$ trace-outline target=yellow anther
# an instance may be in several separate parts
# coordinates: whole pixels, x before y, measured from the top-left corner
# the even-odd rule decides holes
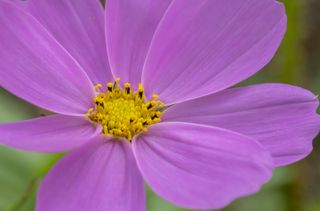
[[[144,89],[142,84],[139,84],[138,88],[138,92],[144,92]]]
[[[116,77],[114,84],[114,88],[118,88],[119,87],[119,83],[120,79],[119,76],[117,79]]]
[[[154,100],[159,98],[159,95],[155,94],[152,95],[152,96]]]
[[[92,122],[100,124],[103,129],[103,133],[107,136],[111,135],[117,137],[121,137],[131,141],[134,136],[142,132],[147,131],[147,127],[160,121],[161,121],[162,112],[159,108],[164,104],[158,100],[157,101],[158,95],[153,95],[153,99],[147,100],[144,94],[144,90],[142,84],[139,84],[137,91],[131,90],[131,86],[130,83],[125,83],[122,90],[118,85],[120,78],[117,78],[114,83],[107,83],[107,92],[99,92],[97,96],[93,99],[96,106],[88,110],[86,117],[90,119]],[[100,91],[101,85],[97,85]]]
[[[89,119],[94,110],[93,108],[90,108],[86,114],[85,116],[88,120]]]
[[[94,86],[94,91],[99,92],[101,92],[100,88],[102,87],[102,84],[98,84]]]
[[[128,94],[126,95],[130,94],[130,90],[131,84],[130,83],[126,83],[124,84],[125,90],[125,94]]]
[[[139,98],[143,100],[144,100],[144,89],[142,85],[143,84],[139,84],[138,89],[138,96],[137,94],[138,98]]]
[[[108,91],[112,92],[113,88],[113,86],[114,84],[110,82],[107,84],[107,87]]]

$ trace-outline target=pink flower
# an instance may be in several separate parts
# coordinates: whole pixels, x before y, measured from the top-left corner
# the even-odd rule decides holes
[[[317,97],[308,91],[297,87],[281,84],[266,84],[226,89],[254,74],[269,62],[284,36],[286,25],[286,17],[283,5],[272,0],[108,0],[105,13],[98,1],[38,0],[11,3],[0,0],[0,83],[2,87],[25,100],[57,114],[25,121],[0,125],[0,139],[2,144],[19,149],[50,153],[71,150],[70,154],[57,163],[42,183],[37,200],[37,211],[103,210],[120,211],[142,211],[146,209],[143,178],[158,195],[179,206],[197,209],[222,208],[238,197],[254,193],[271,177],[273,168],[293,163],[307,156],[312,151],[312,139],[319,133],[320,119],[316,112],[318,105]],[[112,76],[121,77],[120,82]]]

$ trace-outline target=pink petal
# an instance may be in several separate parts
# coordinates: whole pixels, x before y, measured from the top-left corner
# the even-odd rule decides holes
[[[1,60],[0,65],[0,85],[4,88],[16,95],[32,103],[44,108],[58,113],[74,115],[79,115],[85,113],[91,105],[94,96],[93,87],[90,81],[79,65],[57,41],[34,18],[23,11],[8,3],[0,1],[0,26],[1,30],[0,37],[0,56]]]
[[[129,1],[123,0],[109,0],[106,4],[106,26],[108,50],[110,62],[114,75],[121,78],[122,82],[128,82],[133,83],[136,87],[141,81],[141,74],[146,55],[150,45],[152,37],[159,22],[172,0],[133,0]]]
[[[38,196],[36,210],[39,211],[129,211],[141,211],[145,210],[145,197],[143,180],[137,168],[129,142],[125,142],[114,140],[109,141],[103,140],[97,140],[73,152],[61,160],[49,173],[42,183]]]
[[[255,85],[246,87],[229,89],[216,94],[172,106],[164,113],[163,121],[185,122],[189,122],[209,125],[229,129],[255,138],[271,152],[276,166],[280,166],[292,163],[305,157],[312,151],[312,140],[318,133],[320,129],[320,116],[316,114],[319,103],[316,96],[306,90],[293,86],[278,84],[265,84],[261,85]]]
[[[91,79],[94,84],[101,83],[105,83],[113,80],[107,58],[104,28],[104,10],[99,0],[85,0],[81,1],[59,0],[50,1],[44,0],[28,0],[26,10],[36,18],[54,37],[70,54],[83,68]]]
[[[142,80],[149,95],[156,93],[168,104],[181,102],[217,92],[233,85],[247,78],[258,71],[270,61],[278,47],[284,35],[286,28],[286,17],[283,5],[273,0],[226,0],[222,1],[202,0],[176,0],[171,5],[161,22],[154,36],[146,61],[143,72]]]
[[[15,6],[19,8],[24,9],[26,8],[27,2],[26,1],[18,0],[2,0],[0,1],[10,2],[10,3],[15,5]]]
[[[256,192],[271,176],[272,165],[269,153],[265,150],[254,140],[236,133],[231,132],[223,129],[192,124],[180,123],[162,123],[151,126],[148,132],[137,137],[133,143],[133,147],[137,162],[143,176],[154,191],[167,200],[177,205],[189,208],[198,209],[216,209],[224,207],[236,198]]]
[[[14,123],[0,124],[0,144],[4,144],[17,149],[41,152],[59,152],[73,149],[87,142],[98,135],[100,131],[98,127],[97,130],[90,122],[82,117],[75,117],[59,115],[51,115],[53,116],[42,117],[35,119],[18,122]]]

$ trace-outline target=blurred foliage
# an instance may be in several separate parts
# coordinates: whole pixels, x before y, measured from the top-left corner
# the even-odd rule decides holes
[[[320,0],[283,0],[286,6],[288,18],[288,31],[280,49],[271,63],[262,71],[240,85],[268,82],[288,83],[305,87],[320,95],[320,18],[319,14],[320,8]],[[239,199],[223,210],[224,211],[320,211],[320,185],[318,181],[320,177],[320,158],[319,154],[320,150],[318,143],[310,156],[297,164],[275,170],[273,179],[263,187],[261,191],[255,195]],[[41,180],[52,166],[62,155],[49,155],[17,151],[0,146],[0,211],[30,211],[34,209],[36,191]],[[0,89],[0,123],[21,120],[39,116],[43,111],[27,103],[22,101]],[[182,211],[186,209],[176,207],[158,197],[148,188],[147,191],[147,199],[148,210],[157,211]]]

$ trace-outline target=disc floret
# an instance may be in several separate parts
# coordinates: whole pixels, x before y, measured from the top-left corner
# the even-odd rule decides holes
[[[139,84],[138,89],[135,91],[131,89],[131,83],[125,83],[123,88],[120,88],[119,83],[120,79],[118,77],[114,83],[108,83],[105,90],[102,89],[103,85],[99,84],[95,85],[95,90],[97,93],[96,97],[94,98],[95,108],[90,108],[86,116],[88,118],[94,123],[101,125],[103,129],[102,131],[105,136],[111,135],[117,137],[124,138],[131,141],[134,136],[144,131],[146,132],[148,126],[161,121],[161,118],[164,104],[158,99],[159,95],[154,95],[150,101],[146,98],[142,84]]]

